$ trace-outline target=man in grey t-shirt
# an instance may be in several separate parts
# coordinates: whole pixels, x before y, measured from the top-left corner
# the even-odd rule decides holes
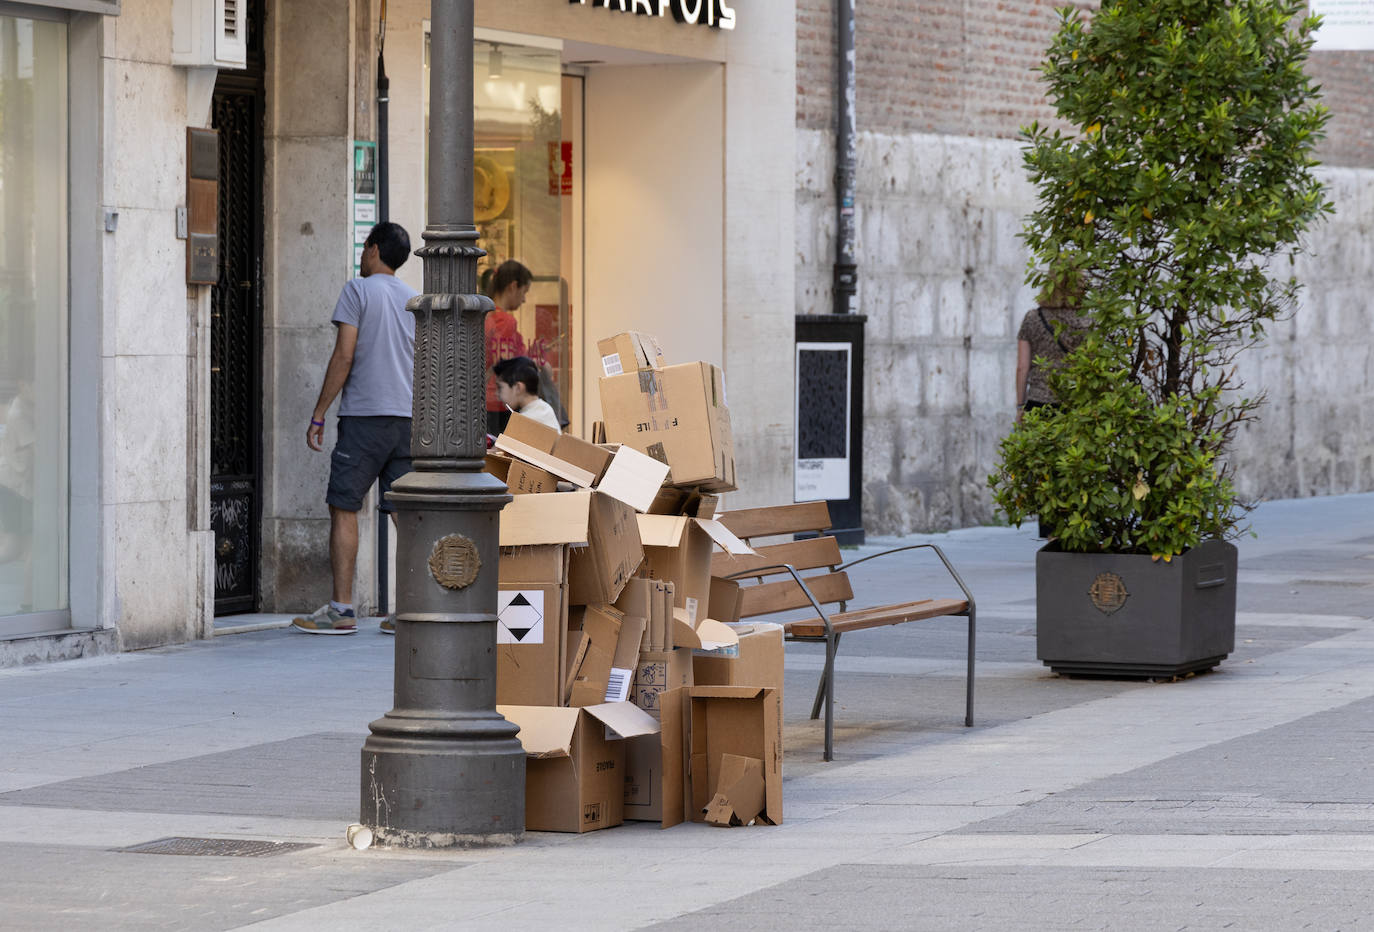
[[[411,254],[408,233],[396,223],[383,222],[375,225],[365,241],[360,275],[343,287],[331,320],[336,326],[336,341],[305,439],[312,450],[322,451],[325,415],[337,395],[342,395],[338,416],[337,442],[331,456],[327,501],[331,518],[330,557],[333,581],[332,600],[310,615],[293,619],[293,627],[311,634],[351,634],[357,630],[352,595],[358,540],[358,512],[372,483],[380,479],[383,496],[393,481],[411,470],[410,443],[415,320],[405,304],[417,293],[393,274]],[[395,628],[384,623],[383,630],[390,634]]]

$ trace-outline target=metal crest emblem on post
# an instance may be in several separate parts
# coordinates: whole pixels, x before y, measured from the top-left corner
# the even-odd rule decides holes
[[[1121,576],[1112,572],[1103,572],[1096,577],[1088,590],[1088,594],[1094,606],[1106,615],[1110,615],[1123,607],[1130,595]]]
[[[481,562],[477,547],[472,540],[462,535],[450,534],[436,541],[428,560],[429,573],[440,585],[452,590],[465,588],[475,580],[481,567]]]

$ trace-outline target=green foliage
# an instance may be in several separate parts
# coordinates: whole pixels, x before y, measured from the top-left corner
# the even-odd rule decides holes
[[[1266,324],[1295,308],[1298,282],[1276,275],[1274,264],[1297,253],[1305,230],[1332,207],[1314,173],[1314,151],[1328,117],[1303,69],[1316,20],[1305,16],[1306,0],[1104,0],[1092,19],[1066,8],[1042,69],[1057,114],[1075,133],[1033,125],[1025,129],[1025,163],[1039,196],[1023,235],[1032,252],[1031,285],[1041,289],[1069,279],[1083,282],[1091,334],[1050,380],[1064,408],[1027,416],[1002,446],[1000,472],[990,478],[996,502],[1014,522],[1038,513],[1066,550],[1140,552],[1169,557],[1207,538],[1233,534],[1241,513],[1223,458],[1238,425],[1252,416],[1262,399],[1242,396],[1234,365],[1238,353],[1261,339]]]

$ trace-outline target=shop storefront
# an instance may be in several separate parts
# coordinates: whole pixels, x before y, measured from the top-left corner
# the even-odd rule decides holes
[[[67,220],[65,206],[67,197],[66,22],[6,14],[0,4],[0,504],[0,632],[53,625],[50,616],[67,610]]]

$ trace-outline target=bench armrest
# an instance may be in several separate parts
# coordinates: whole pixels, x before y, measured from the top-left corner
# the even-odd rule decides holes
[[[835,571],[843,571],[866,561],[893,554],[916,549],[930,549],[934,551],[958,587],[962,592],[968,604],[970,613],[975,612],[975,601],[973,595],[964,583],[952,564],[938,545],[930,543],[901,546],[859,558],[836,567]]]
[[[747,578],[771,571],[784,570],[789,573],[802,590],[824,624],[827,638],[831,637],[833,633],[832,624],[829,617],[811,591],[804,580],[793,566],[789,564],[777,564],[772,566],[758,567],[721,577],[725,579]]]

